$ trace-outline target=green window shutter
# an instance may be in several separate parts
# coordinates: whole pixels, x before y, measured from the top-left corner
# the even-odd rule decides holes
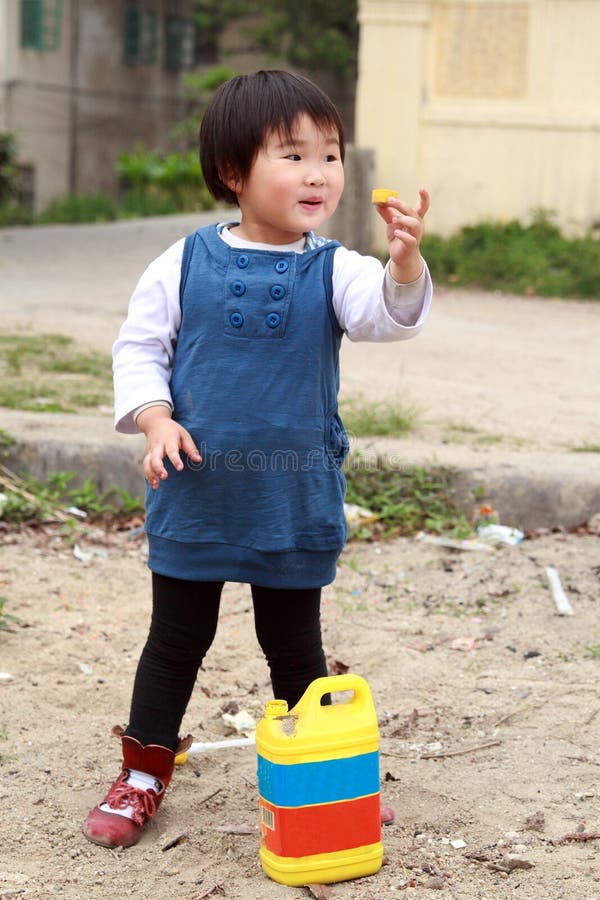
[[[58,50],[60,46],[62,11],[63,0],[21,0],[21,47],[52,51]]]
[[[158,31],[158,20],[156,12],[142,8],[136,4],[126,3],[124,17],[124,60],[127,65],[149,65],[155,63],[157,59]]]
[[[195,60],[195,26],[194,21],[175,17],[167,17],[165,25],[165,67],[170,71],[188,70],[194,67]]]

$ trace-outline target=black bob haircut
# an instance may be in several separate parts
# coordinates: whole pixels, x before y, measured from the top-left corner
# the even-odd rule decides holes
[[[251,74],[234,77],[219,87],[204,114],[200,129],[200,161],[204,179],[209,191],[216,200],[235,205],[237,201],[236,194],[223,182],[222,177],[235,177],[243,182],[247,179],[255,159],[269,132],[278,130],[284,138],[289,139],[297,117],[306,113],[320,129],[337,131],[342,162],[345,154],[344,127],[339,113],[327,94],[311,81],[300,75],[278,70],[262,70]]]

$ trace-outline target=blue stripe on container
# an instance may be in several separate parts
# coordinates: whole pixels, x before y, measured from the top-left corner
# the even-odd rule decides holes
[[[345,758],[294,764],[281,764],[273,763],[258,755],[258,784],[260,796],[277,807],[296,807],[341,801],[370,795],[379,792],[379,757],[378,750],[370,753]]]

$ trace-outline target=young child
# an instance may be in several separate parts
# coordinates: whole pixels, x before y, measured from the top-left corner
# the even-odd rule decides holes
[[[109,847],[134,845],[159,805],[172,776],[175,755],[192,742],[177,736],[203,658],[215,637],[222,583],[233,580],[251,585],[257,638],[268,663],[275,697],[294,705],[312,680],[327,674],[320,627],[320,589],[335,578],[336,562],[346,539],[343,465],[349,443],[337,410],[339,347],[344,333],[352,340],[393,341],[415,337],[426,317],[433,289],[419,248],[430,197],[422,188],[415,208],[393,198],[377,208],[385,223],[391,258],[385,270],[377,259],[360,255],[314,233],[336,210],[344,185],[344,134],[339,114],[329,98],[307,78],[281,71],[262,71],[232,79],[219,89],[204,116],[200,133],[201,166],[214,199],[239,206],[240,220],[203,228],[172,246],[147,268],[136,288],[113,352],[117,431],[146,434],[147,522],[154,605],[149,634],[136,673],[128,727],[113,729],[122,740],[123,768],[103,801],[89,813],[83,832],[91,841]]]

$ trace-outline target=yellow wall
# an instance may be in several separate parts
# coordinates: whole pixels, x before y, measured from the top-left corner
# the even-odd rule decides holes
[[[447,234],[464,224],[489,219],[530,219],[533,210],[543,208],[555,211],[562,228],[577,234],[600,223],[600,1],[588,0],[359,0],[360,42],[356,143],[375,149],[376,183],[399,191],[408,200],[415,198],[418,185],[425,184],[433,196],[428,224],[429,230]]]

